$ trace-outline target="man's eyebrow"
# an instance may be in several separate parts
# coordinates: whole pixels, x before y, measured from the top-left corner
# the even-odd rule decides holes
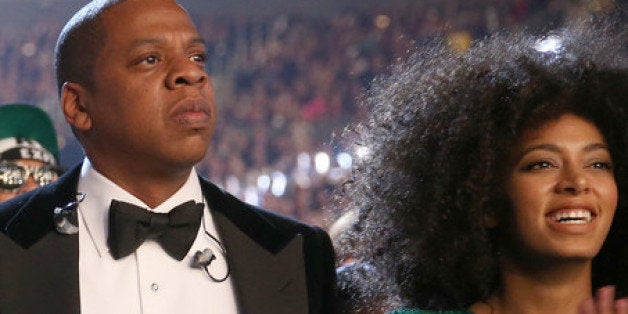
[[[130,46],[130,49],[133,49],[141,46],[148,45],[154,45],[158,44],[163,41],[157,38],[145,38],[143,39],[138,39],[133,41]]]
[[[190,44],[202,44],[203,46],[207,46],[207,43],[203,38],[199,37],[195,37],[190,40]]]
[[[154,38],[144,38],[135,40],[131,43],[130,48],[131,49],[146,45],[156,45],[164,41],[164,39],[161,39],[156,37]],[[190,39],[188,43],[192,45],[193,44],[200,44],[204,46],[207,46],[206,42],[203,38],[199,37],[195,37],[191,39]]]

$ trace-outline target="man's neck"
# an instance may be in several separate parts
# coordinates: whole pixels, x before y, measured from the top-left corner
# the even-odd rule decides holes
[[[102,175],[123,189],[143,202],[151,208],[154,208],[161,204],[177,192],[185,183],[189,177],[193,167],[177,169],[171,169],[171,171],[162,172],[156,171],[150,171],[142,169],[122,169],[119,167],[100,167],[92,162],[92,166]]]

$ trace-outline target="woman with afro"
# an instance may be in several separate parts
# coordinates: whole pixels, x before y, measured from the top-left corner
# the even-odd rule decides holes
[[[340,253],[355,258],[356,262],[339,270],[340,286],[351,303],[351,312],[378,313],[399,309],[394,313],[628,313],[628,299],[613,300],[628,294],[628,81],[627,32],[622,17],[583,20],[545,35],[497,35],[476,43],[464,53],[455,53],[441,43],[422,50],[394,68],[390,76],[376,80],[365,102],[371,112],[367,120],[350,128],[344,135],[366,152],[337,199],[337,206],[357,213],[357,222],[338,239]]]

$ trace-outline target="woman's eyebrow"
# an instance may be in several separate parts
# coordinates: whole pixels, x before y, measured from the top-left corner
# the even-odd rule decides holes
[[[558,153],[562,151],[559,145],[553,144],[543,143],[545,144],[540,144],[529,147],[523,150],[520,155],[522,157],[529,153],[533,151],[540,150],[553,152]],[[583,149],[584,152],[591,152],[597,150],[608,150],[608,146],[604,143],[596,143],[587,144]]]

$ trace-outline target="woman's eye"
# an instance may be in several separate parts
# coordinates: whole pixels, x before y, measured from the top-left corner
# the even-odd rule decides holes
[[[524,170],[530,171],[533,170],[539,170],[553,167],[553,165],[551,162],[545,161],[536,161],[538,162],[534,162],[527,164],[524,168]]]
[[[595,169],[610,170],[614,169],[613,168],[613,166],[611,162],[596,162],[592,164],[591,163],[591,167]]]

